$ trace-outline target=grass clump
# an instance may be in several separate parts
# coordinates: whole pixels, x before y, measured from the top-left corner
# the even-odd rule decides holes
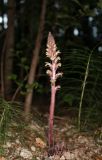
[[[5,144],[7,140],[9,129],[13,127],[13,125],[19,126],[17,125],[20,124],[21,126],[22,119],[22,115],[21,104],[9,102],[2,98],[0,98],[0,142],[1,144]]]

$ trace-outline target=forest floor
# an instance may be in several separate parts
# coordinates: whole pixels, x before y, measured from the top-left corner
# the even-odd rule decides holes
[[[72,119],[67,116],[62,117],[58,116],[55,116],[54,121],[54,136],[55,144],[52,148],[48,149],[47,142],[48,119],[48,114],[43,115],[43,116],[37,111],[36,110],[34,115],[33,115],[29,124],[24,123],[18,116],[18,120],[11,123],[9,128],[6,134],[6,139],[5,144],[0,145],[0,160],[102,160],[102,128],[97,128],[96,130],[79,132],[78,131],[73,119]]]

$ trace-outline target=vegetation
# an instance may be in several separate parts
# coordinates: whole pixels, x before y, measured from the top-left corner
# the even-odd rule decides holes
[[[0,144],[5,144],[8,140],[8,134],[12,132],[16,136],[16,132],[23,135],[19,138],[26,140],[25,134],[30,132],[31,137],[35,138],[35,143],[48,149],[45,143],[48,143],[49,149],[48,154],[54,154],[58,149],[56,146],[63,150],[62,144],[57,146],[56,134],[53,134],[54,128],[54,117],[55,121],[66,120],[66,117],[70,119],[70,124],[75,125],[78,131],[82,132],[95,133],[94,138],[98,136],[101,141],[102,139],[102,82],[102,34],[101,24],[102,22],[102,4],[101,0],[88,0],[83,1],[79,0],[67,1],[63,0],[57,1],[59,0],[21,0],[17,1],[11,0],[2,0],[0,3]],[[0,155],[5,156],[4,148],[0,147]],[[48,67],[47,72],[50,78],[51,88],[50,87],[48,76],[46,74],[46,67]],[[58,47],[61,52],[60,58],[56,46]],[[49,58],[49,62],[46,62],[46,55]],[[60,140],[63,136],[58,133]],[[62,74],[63,71],[62,79],[58,79]],[[64,138],[69,138],[65,133]],[[56,93],[56,92],[60,87],[60,92]],[[32,136],[33,130],[35,135]],[[55,41],[56,39],[57,45],[56,45]],[[47,49],[45,48],[47,43]],[[33,122],[33,125],[29,127]],[[35,124],[36,128],[33,128]],[[36,160],[36,157],[32,158]],[[48,119],[49,123],[47,124]]]

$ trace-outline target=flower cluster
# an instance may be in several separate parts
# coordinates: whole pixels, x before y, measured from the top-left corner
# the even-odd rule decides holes
[[[46,62],[45,66],[49,67],[49,68],[46,73],[49,75],[51,83],[51,85],[55,85],[55,83],[58,77],[62,76],[62,73],[58,72],[57,71],[58,68],[61,67],[60,59],[59,54],[60,53],[57,49],[57,47],[54,39],[51,33],[49,33],[48,38],[47,44],[46,55],[51,61],[52,62]],[[59,89],[59,86],[58,87]]]

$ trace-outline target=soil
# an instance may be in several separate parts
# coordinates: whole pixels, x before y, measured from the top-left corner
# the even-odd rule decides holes
[[[0,149],[0,160],[102,160],[102,130],[101,126],[94,130],[83,131],[79,132],[77,129],[75,118],[71,118],[70,116],[62,116],[56,115],[54,118],[54,143],[52,147],[49,147],[48,144],[47,134],[48,128],[48,117],[49,117],[48,113],[44,114],[40,113],[37,109],[33,110],[33,115],[31,115],[31,119],[29,123],[28,124],[26,123],[18,117],[18,120],[15,120],[10,123],[9,127],[6,133],[6,135],[5,144],[1,144]]]

